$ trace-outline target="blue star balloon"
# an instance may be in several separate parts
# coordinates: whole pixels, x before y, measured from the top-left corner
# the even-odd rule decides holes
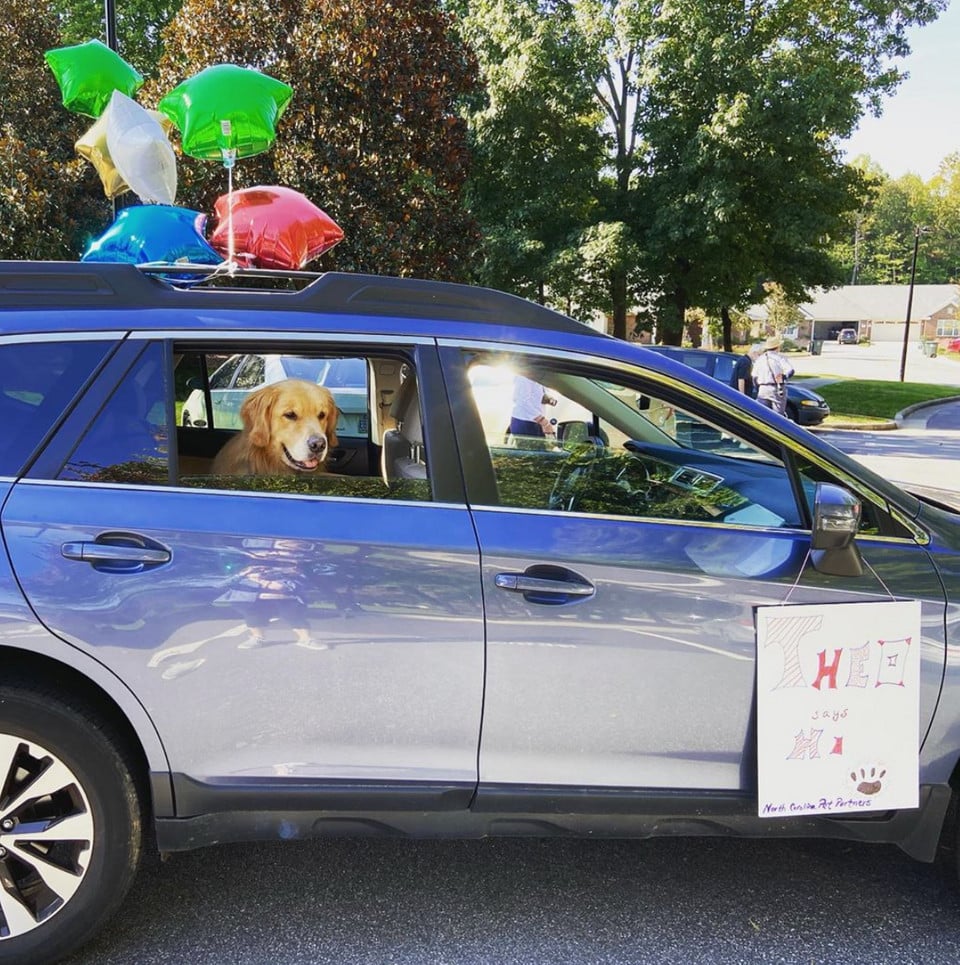
[[[168,205],[140,205],[121,209],[112,225],[89,245],[81,260],[90,262],[161,263],[187,262],[192,264],[219,265],[223,260],[202,235],[207,215],[183,207]]]

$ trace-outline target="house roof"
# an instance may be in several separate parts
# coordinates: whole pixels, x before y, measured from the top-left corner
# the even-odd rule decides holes
[[[842,322],[848,321],[901,322],[905,320],[910,285],[858,285],[817,291],[811,300],[799,306],[803,313],[816,320]],[[946,309],[956,309],[960,304],[960,286],[949,284],[936,285],[914,285],[910,319],[919,320],[929,318]]]

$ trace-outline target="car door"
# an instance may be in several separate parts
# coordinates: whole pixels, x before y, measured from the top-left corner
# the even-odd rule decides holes
[[[828,577],[809,564],[810,522],[795,464],[755,421],[739,423],[736,406],[717,407],[707,394],[661,376],[654,381],[623,359],[590,358],[583,353],[492,352],[460,346],[443,354],[469,484],[468,494],[482,552],[487,636],[486,685],[478,802],[524,791],[527,806],[559,807],[564,787],[577,796],[576,808],[607,808],[614,797],[583,797],[584,789],[750,792],[755,786],[755,608],[762,605],[888,600],[891,586],[923,600],[922,735],[930,722],[943,670],[943,591],[926,551],[903,529],[880,526],[873,508],[858,543],[871,568],[858,577]],[[498,364],[542,383],[551,395],[590,408],[595,417],[582,427],[560,425],[560,444],[533,439],[504,446],[500,437],[484,435],[464,370],[473,364]],[[814,460],[803,488],[821,472]]]
[[[477,545],[456,465],[442,455],[454,451],[435,350],[429,343],[389,347],[396,358],[418,374],[427,477],[388,487],[378,478],[205,479],[195,470],[189,479],[176,474],[173,398],[172,343],[130,339],[102,373],[29,473],[14,486],[3,509],[3,527],[16,575],[34,611],[53,632],[100,660],[133,691],[155,722],[168,754],[181,814],[306,802],[315,807],[430,807],[464,805],[475,789],[483,671],[483,628]],[[362,358],[366,345],[339,345],[339,354]]]

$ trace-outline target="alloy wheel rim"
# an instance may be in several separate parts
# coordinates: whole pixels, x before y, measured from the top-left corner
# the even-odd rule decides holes
[[[88,870],[94,839],[93,819],[88,799],[78,778],[64,762],[40,744],[14,735],[0,733],[0,942],[17,937],[43,924],[65,907],[77,892]]]

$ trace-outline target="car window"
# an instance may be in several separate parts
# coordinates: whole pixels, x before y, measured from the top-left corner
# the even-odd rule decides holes
[[[912,539],[912,533],[891,514],[887,506],[881,504],[876,498],[864,493],[857,493],[857,487],[850,480],[838,478],[833,474],[799,454],[796,459],[801,481],[801,487],[810,513],[812,517],[817,482],[826,482],[841,486],[861,496],[861,516],[858,534],[866,536],[883,536],[899,538]]]
[[[733,377],[733,373],[737,362],[737,358],[725,355],[717,355],[716,360],[716,364],[713,373],[714,378],[727,384],[731,384]]]
[[[72,480],[152,484],[166,484],[169,480],[169,452],[166,407],[170,393],[160,344],[150,344],[142,353],[81,439],[57,478]]]
[[[397,357],[256,353],[247,356],[232,387],[220,390],[210,387],[211,417],[207,417],[203,372],[213,370],[212,355],[174,346],[174,408],[176,423],[178,483],[194,488],[243,489],[267,492],[428,500],[432,498],[426,446],[420,415],[420,396],[413,366]],[[214,463],[219,451],[244,429],[244,405],[254,392],[263,392],[291,378],[328,391],[333,400],[333,426],[325,418],[320,431],[327,443],[325,448],[297,453],[292,442],[269,441],[282,460],[256,470],[225,473]],[[261,362],[266,382],[249,390],[239,386],[253,359]],[[376,411],[371,411],[372,392],[379,401]]]
[[[321,384],[331,388],[360,388],[365,390],[367,385],[367,369],[364,360],[355,358],[332,359],[321,379]]]
[[[253,355],[247,357],[236,376],[234,387],[238,389],[253,389],[259,387],[264,381],[265,362],[262,356]]]
[[[373,422],[361,387],[327,388],[302,379],[308,393],[302,409],[294,409],[285,395],[259,408],[265,417],[251,426],[264,436],[258,443],[271,455],[266,461],[217,459],[223,449],[241,436],[242,419],[234,429],[205,425],[205,408],[194,408],[194,421],[185,420],[186,405],[197,406],[204,395],[202,379],[209,356],[175,347],[169,357],[159,342],[149,344],[121,381],[75,447],[56,478],[78,481],[152,485],[175,485],[196,489],[241,490],[265,493],[417,500],[433,499],[419,388],[414,367],[398,358],[349,358],[354,376],[360,371],[377,373],[377,397],[386,400]],[[352,420],[362,436],[342,439],[337,435],[338,418]],[[303,357],[302,362],[327,371],[331,361],[342,362],[343,358]],[[357,403],[343,402],[338,392],[352,393]],[[248,399],[250,393],[229,389],[226,394]],[[325,411],[327,392],[334,396],[334,405]],[[211,389],[216,415],[219,394]],[[259,391],[276,391],[270,383]],[[168,427],[168,413],[176,414]]]
[[[561,368],[550,362],[517,357],[511,361],[498,360],[498,372],[530,380],[544,389],[542,411],[548,425],[544,435],[529,427],[523,432],[515,432],[514,396],[500,385],[492,385],[484,355],[473,361],[485,367],[471,377],[474,402],[483,427],[501,505],[530,509],[775,527],[797,527],[805,524],[786,466],[779,459],[643,386],[608,379],[605,373]],[[496,387],[496,404],[489,398]]]
[[[291,356],[283,356],[281,360],[281,370],[284,377],[300,379],[317,383],[321,382],[331,363],[326,359],[306,358]]]
[[[366,358],[337,358],[287,355],[264,355],[234,356],[224,363],[223,356],[188,353],[180,361],[177,368],[176,422],[185,427],[240,430],[243,426],[241,408],[248,394],[264,384],[290,378],[326,385],[332,392],[340,413],[337,428],[338,436],[366,439],[371,427]],[[209,382],[213,413],[208,416],[204,380],[204,371],[213,373]],[[232,385],[220,376],[232,372],[238,374]]]
[[[49,342],[11,343],[0,345],[0,437],[0,475],[17,475],[33,450],[53,426],[84,383],[93,373],[114,344],[106,341]]]
[[[692,368],[709,375],[713,373],[714,364],[714,360],[710,355],[703,353],[680,351],[671,356]]]
[[[228,387],[238,369],[243,361],[244,357],[239,355],[234,355],[214,370],[210,378],[210,389],[222,389]],[[211,357],[208,361],[212,363],[216,361],[216,357]]]

